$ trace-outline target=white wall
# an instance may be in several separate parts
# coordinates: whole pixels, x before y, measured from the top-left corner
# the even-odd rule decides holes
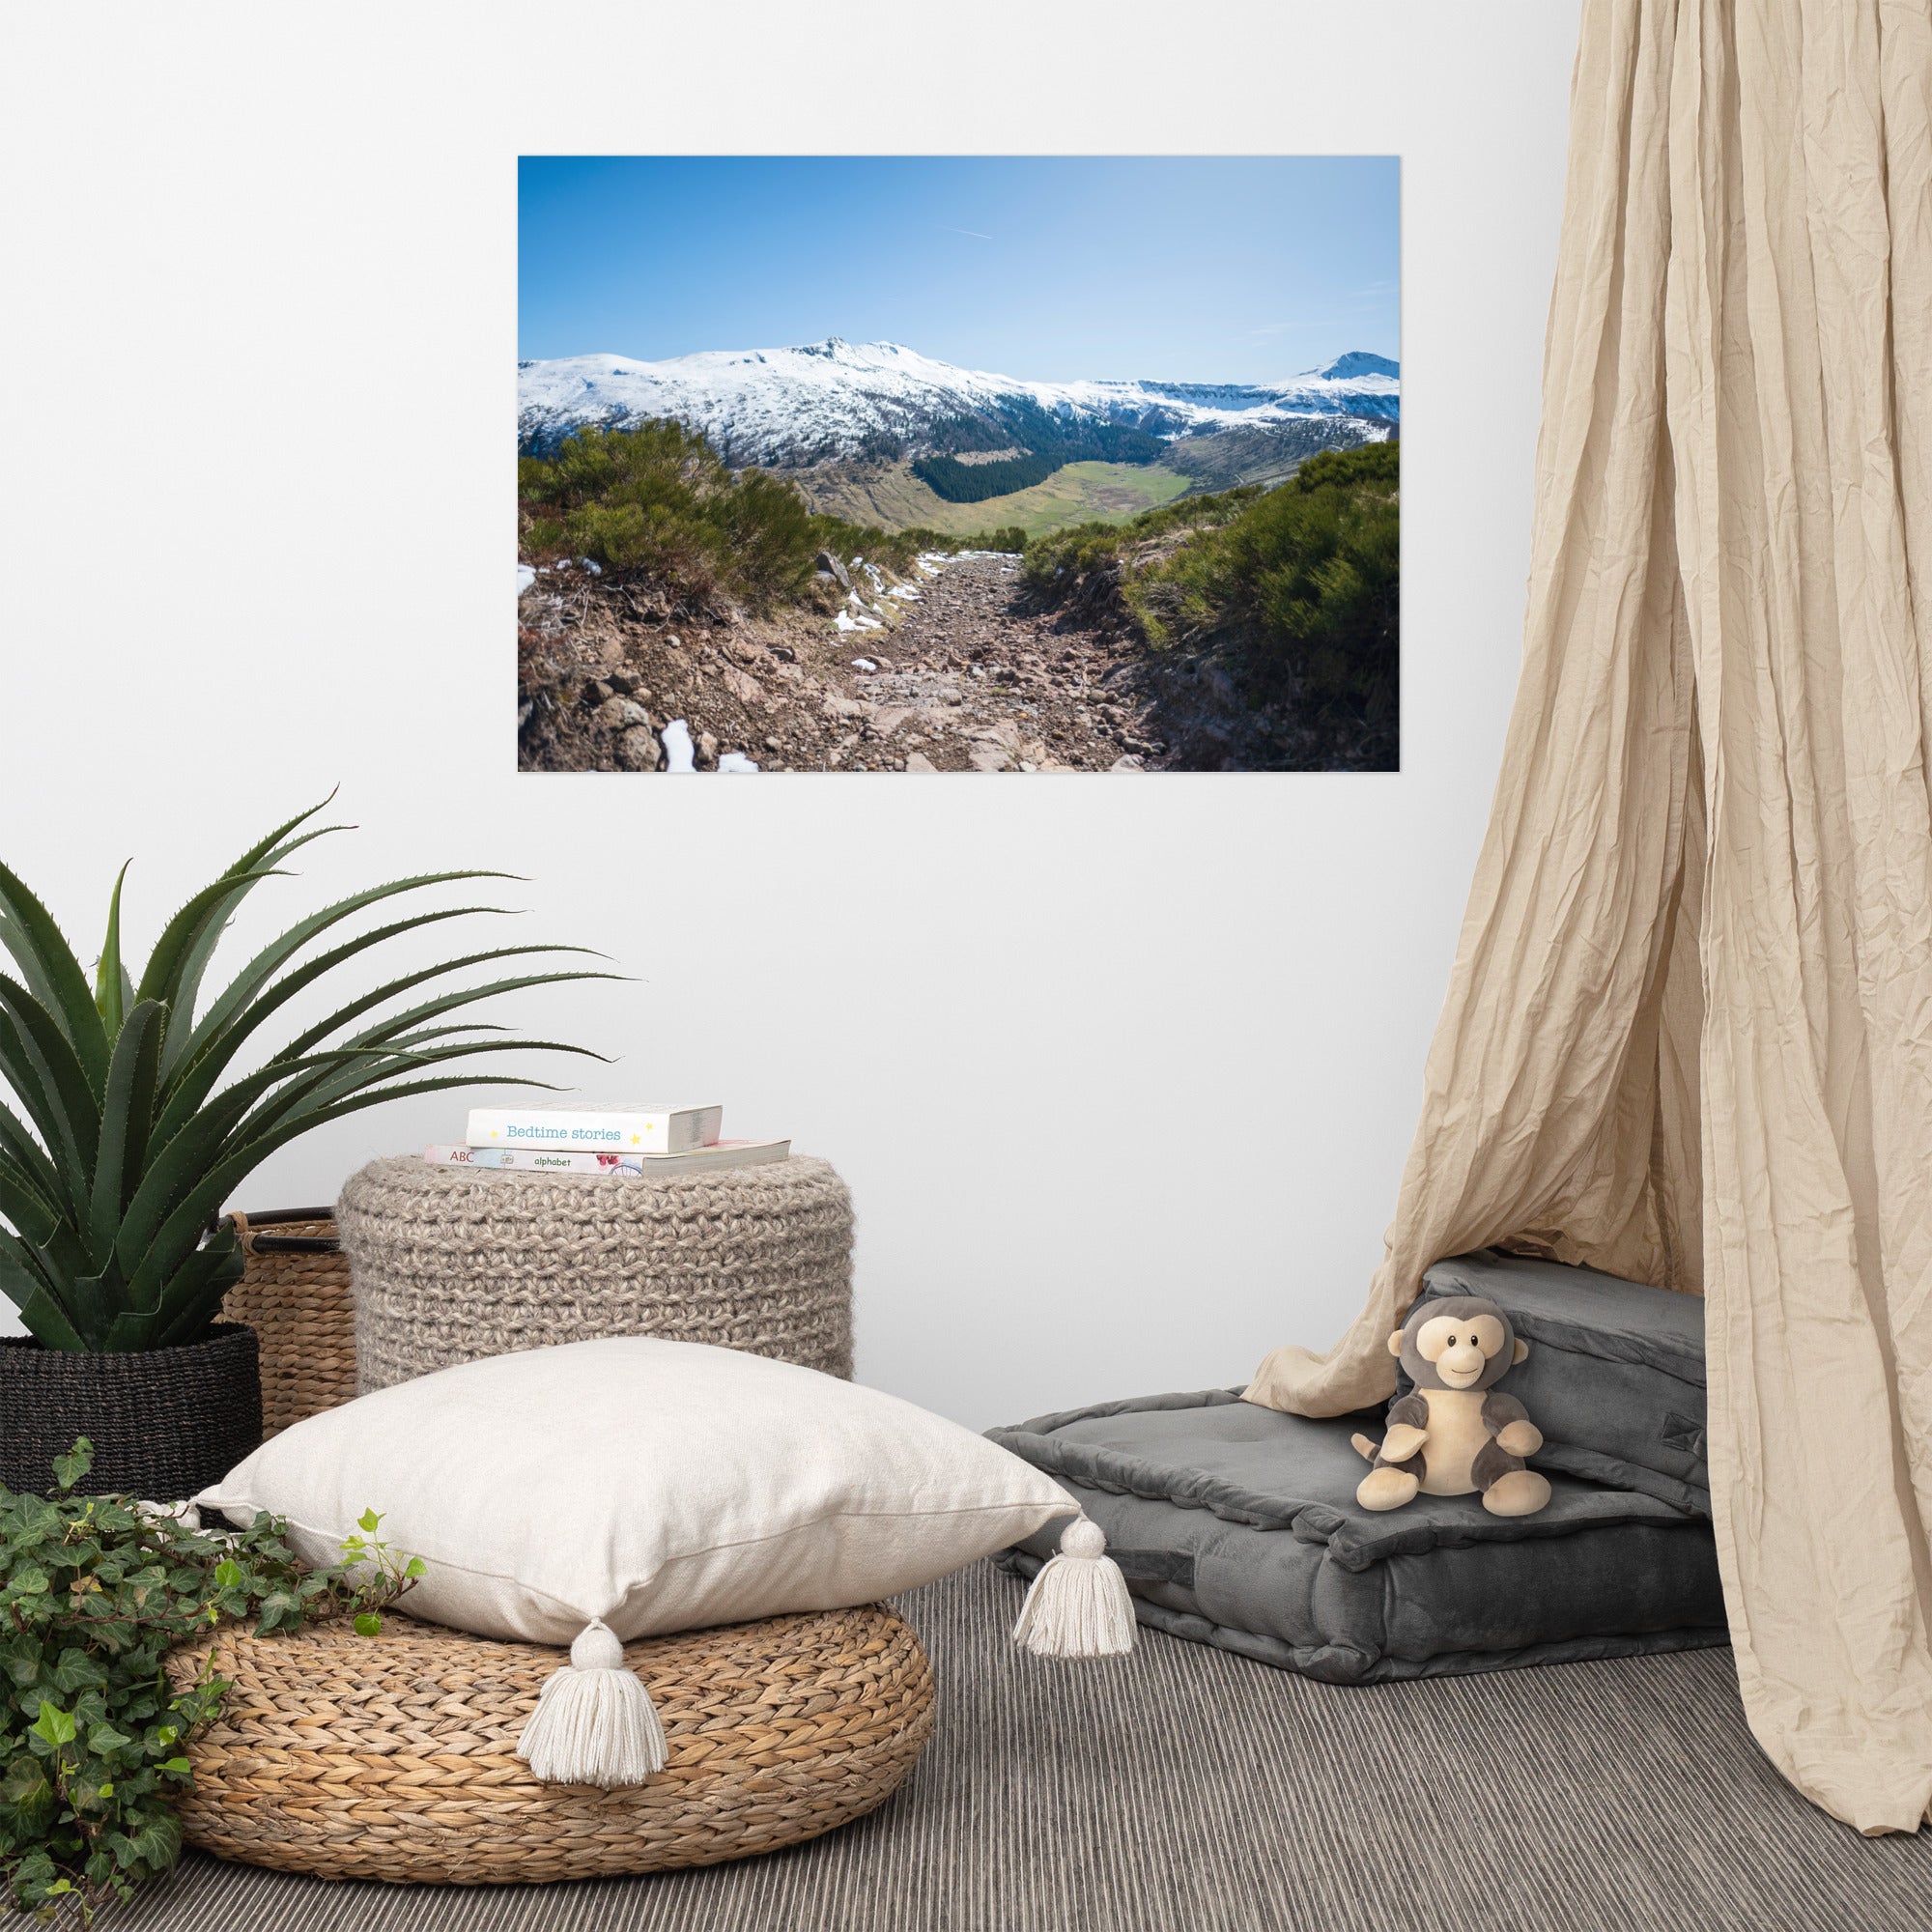
[[[733,1130],[782,1134],[837,1162],[857,1197],[861,1375],[978,1426],[1116,1395],[1239,1381],[1270,1345],[1337,1335],[1379,1257],[1519,662],[1541,348],[1558,214],[1576,0],[1331,0],[1321,5],[885,7],[844,3],[803,8],[586,6],[14,10],[4,33],[0,494],[0,845],[93,957],[111,871],[128,852],[135,942],[256,833],[341,782],[341,810],[362,826],[273,892],[270,914],[385,875],[473,863],[529,874],[530,929],[610,951],[638,981],[524,1002],[523,1023],[623,1056],[608,1088],[724,1097]],[[741,783],[516,776],[512,725],[514,157],[520,152],[1398,152],[1404,159],[1405,771],[1392,776],[897,781],[810,775]],[[365,1114],[276,1156],[238,1196],[252,1208],[325,1200],[359,1161],[449,1133],[463,1097]]]

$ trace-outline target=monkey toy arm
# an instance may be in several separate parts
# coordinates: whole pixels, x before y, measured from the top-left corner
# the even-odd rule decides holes
[[[1392,1404],[1387,1411],[1388,1429],[1379,1451],[1380,1461],[1385,1463],[1398,1463],[1409,1461],[1425,1443],[1427,1432],[1428,1405],[1421,1396],[1413,1393]]]
[[[1529,1418],[1526,1409],[1514,1396],[1492,1391],[1484,1402],[1483,1421],[1500,1449],[1512,1456],[1527,1459],[1543,1446],[1544,1435]]]

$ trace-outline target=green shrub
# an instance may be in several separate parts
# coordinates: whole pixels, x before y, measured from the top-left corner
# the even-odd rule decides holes
[[[700,603],[722,593],[757,607],[795,597],[809,581],[822,535],[798,491],[763,471],[750,470],[735,478],[701,437],[667,419],[623,430],[586,429],[566,440],[552,457],[520,459],[520,496],[526,513],[522,551],[531,557],[583,556],[619,575],[654,577]]]
[[[1076,581],[1097,568],[1104,568],[1144,544],[1179,530],[1208,529],[1229,522],[1263,494],[1259,486],[1242,486],[1218,495],[1185,497],[1142,513],[1122,523],[1092,522],[1056,530],[1024,543],[1023,582],[1036,602],[1051,606],[1065,598]]]
[[[1317,456],[1283,486],[1256,496],[1226,522],[1194,537],[1135,580],[1128,598],[1151,644],[1170,642],[1176,622],[1192,635],[1231,631],[1245,642],[1250,665],[1264,692],[1293,689],[1311,716],[1346,716],[1373,725],[1394,723],[1399,674],[1399,444],[1391,441]]]
[[[0,1491],[0,1901],[16,1910],[89,1924],[99,1907],[173,1868],[183,1842],[174,1801],[193,1774],[184,1747],[217,1713],[228,1684],[211,1672],[177,1691],[163,1666],[168,1650],[226,1623],[251,1619],[256,1632],[293,1631],[328,1616],[352,1615],[365,1634],[380,1629],[380,1608],[406,1591],[424,1566],[388,1550],[373,1511],[342,1550],[350,1568],[309,1570],[288,1548],[281,1520],[264,1515],[236,1535],[204,1533],[151,1514],[128,1497],[71,1494],[92,1464],[92,1446],[83,1438],[53,1464],[57,1485],[47,1498]]]
[[[793,482],[766,470],[729,470],[700,435],[665,419],[621,430],[586,429],[565,440],[549,458],[524,457],[519,461],[522,556],[537,561],[584,556],[620,578],[651,579],[695,607],[728,598],[761,611],[806,599],[819,552],[828,551],[847,563],[855,555],[903,574],[923,551],[990,550],[1022,552],[1027,540],[1019,526],[963,536],[923,528],[891,531],[814,513]]]
[[[1105,523],[1092,522],[1064,528],[1035,539],[1025,546],[1022,578],[1023,586],[1037,601],[1052,605],[1062,600],[1079,577],[1117,561],[1134,525],[1122,526]]]

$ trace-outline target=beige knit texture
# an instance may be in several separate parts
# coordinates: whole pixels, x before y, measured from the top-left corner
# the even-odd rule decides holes
[[[848,1190],[829,1162],[801,1156],[754,1167],[667,1177],[567,1176],[440,1167],[411,1156],[378,1160],[349,1178],[336,1211],[354,1280],[359,1388],[364,1393],[456,1364],[522,1350],[618,1335],[644,1335],[732,1348],[850,1378],[852,1350],[850,1264],[853,1217]]]

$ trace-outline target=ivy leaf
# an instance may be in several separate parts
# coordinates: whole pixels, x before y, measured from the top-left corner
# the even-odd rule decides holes
[[[114,1728],[110,1722],[103,1721],[93,1724],[88,1735],[88,1749],[98,1757],[105,1757],[129,1746],[133,1741],[129,1736]]]
[[[380,1614],[366,1611],[355,1615],[353,1621],[353,1627],[355,1634],[365,1637],[372,1637],[380,1634],[383,1626]]]
[[[132,1833],[117,1833],[110,1834],[108,1842],[117,1862],[126,1869],[143,1863],[152,1870],[165,1869],[178,1854],[181,1842],[180,1823],[171,1811],[156,1812],[139,1831]]]
[[[42,1667],[41,1653],[30,1634],[22,1633],[0,1653],[0,1666],[16,1687],[23,1690],[31,1687],[40,1676]]]
[[[357,1520],[357,1527],[368,1535],[375,1535],[380,1525],[382,1515],[370,1509],[366,1509]]]
[[[59,1489],[63,1492],[69,1492],[93,1468],[94,1449],[89,1437],[80,1436],[66,1455],[57,1455],[52,1460],[52,1466]]]
[[[179,1777],[186,1777],[192,1776],[192,1767],[189,1759],[184,1756],[175,1756],[160,1762],[155,1767],[157,1771]]]
[[[111,1782],[104,1781],[97,1782],[85,1776],[71,1779],[67,1788],[68,1802],[75,1811],[98,1810],[105,1807],[111,1798],[112,1790]]]
[[[230,1557],[216,1564],[213,1574],[213,1579],[216,1586],[222,1589],[234,1589],[244,1581],[244,1573],[240,1565]]]
[[[43,1697],[32,1730],[49,1746],[56,1748],[72,1742],[77,1734],[73,1718]]]
[[[413,1556],[409,1559],[403,1573],[405,1578],[412,1580],[418,1579],[426,1575],[426,1565],[419,1556]]]
[[[70,1647],[62,1650],[49,1674],[54,1688],[61,1692],[71,1694],[92,1688],[102,1688],[108,1683],[107,1673],[80,1649]]]
[[[51,1788],[39,1762],[23,1752],[12,1760],[0,1779],[0,1803],[24,1808],[33,1806],[51,1796]]]

